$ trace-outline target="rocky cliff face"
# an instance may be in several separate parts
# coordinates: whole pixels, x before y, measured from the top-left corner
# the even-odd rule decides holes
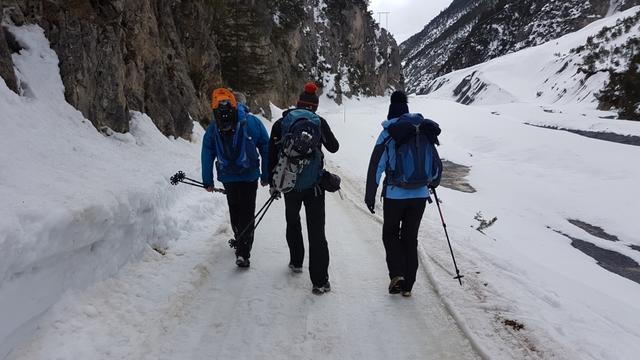
[[[394,40],[386,31],[379,29],[366,9],[366,1],[324,0],[234,0],[196,0],[192,1],[154,0],[127,1],[123,0],[2,0],[3,22],[16,24],[37,23],[42,27],[59,57],[66,98],[99,128],[106,127],[123,132],[128,130],[129,109],[148,113],[165,134],[186,137],[191,133],[192,120],[209,123],[209,93],[218,86],[228,86],[247,95],[248,103],[253,111],[263,111],[269,116],[269,101],[283,107],[293,104],[305,81],[314,80],[339,102],[342,96],[363,95],[381,95],[389,89],[402,86],[400,55]],[[12,66],[6,39],[0,38],[0,76],[11,84]]]
[[[0,77],[5,80],[6,85],[12,90],[16,93],[18,91],[17,87],[17,83],[10,55],[11,53],[7,36],[9,37],[12,35],[0,28]]]
[[[402,87],[401,66],[398,47],[391,35],[378,27],[367,10],[366,1],[326,0],[274,0],[270,1],[221,2],[223,11],[218,11],[216,34],[219,34],[218,48],[220,52],[223,78],[234,88],[247,93],[254,108],[268,109],[268,100],[282,106],[294,104],[304,82],[314,80],[330,95],[340,102],[342,96],[365,95],[383,95],[387,89]]]
[[[422,93],[428,90],[428,84],[436,77],[458,69],[469,67],[524,48],[537,45],[577,30],[594,21],[616,11],[640,4],[639,0],[483,0],[479,1],[455,0],[450,7],[438,16],[419,33],[401,45],[408,91]]]

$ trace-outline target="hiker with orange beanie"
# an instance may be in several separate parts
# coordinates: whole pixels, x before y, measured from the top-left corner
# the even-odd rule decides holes
[[[202,177],[205,188],[210,192],[214,190],[213,169],[214,160],[218,180],[224,185],[229,209],[231,225],[236,239],[236,266],[247,269],[250,265],[250,254],[254,238],[253,226],[256,203],[256,196],[259,178],[262,186],[267,186],[269,182],[268,157],[269,135],[265,127],[259,119],[249,113],[248,108],[243,104],[238,102],[232,92],[224,88],[218,88],[212,94],[213,120],[207,129],[203,139],[201,159],[202,163]],[[249,231],[242,234],[243,230],[249,227]]]

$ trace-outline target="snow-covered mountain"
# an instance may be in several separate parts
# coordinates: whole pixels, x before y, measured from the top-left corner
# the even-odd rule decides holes
[[[401,55],[403,60],[407,87],[410,92],[421,94],[428,92],[428,83],[435,78],[453,71],[482,63],[497,57],[529,47],[535,46],[575,31],[596,20],[607,16],[617,11],[627,9],[640,3],[636,0],[517,0],[483,0],[479,1],[455,0],[451,6],[434,19],[420,32],[401,44]]]
[[[122,132],[128,131],[130,109],[149,114],[165,135],[188,137],[191,132],[193,118],[205,125],[209,120],[208,98],[215,87],[226,85],[246,94],[251,109],[269,114],[269,101],[284,108],[294,103],[305,81],[314,80],[338,101],[345,95],[381,96],[389,89],[403,85],[398,48],[393,37],[374,22],[365,1],[324,0],[214,1],[124,1],[114,0],[95,2],[75,1],[71,2],[2,0],[3,30],[8,25],[39,24],[59,57],[66,100],[83,113],[97,128],[106,127]],[[14,91],[24,93],[27,87],[37,88],[38,84],[16,83],[10,54],[21,51],[20,45],[6,29],[0,39],[0,75]]]
[[[474,66],[447,74],[425,83],[422,91],[436,97],[452,99],[463,104],[490,104],[510,102],[523,102],[534,103],[550,107],[557,106],[572,106],[584,109],[617,110],[622,119],[640,119],[640,95],[638,91],[638,67],[640,63],[640,8],[636,7],[622,13],[621,17],[605,19],[591,24],[577,32],[538,46],[529,48]]]

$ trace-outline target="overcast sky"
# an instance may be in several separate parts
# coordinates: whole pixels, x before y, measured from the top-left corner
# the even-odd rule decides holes
[[[453,0],[370,0],[370,8],[374,13],[374,17],[377,22],[381,15],[380,25],[386,28],[386,14],[379,15],[375,12],[391,12],[388,16],[388,26],[387,30],[393,34],[398,44],[399,44],[421,30],[428,22],[436,16],[450,4]]]

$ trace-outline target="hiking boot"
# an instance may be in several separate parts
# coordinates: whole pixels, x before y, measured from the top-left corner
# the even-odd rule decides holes
[[[289,264],[289,269],[290,267],[291,272],[296,273],[302,273],[303,271],[302,267],[298,267],[292,264]]]
[[[402,292],[402,296],[405,297],[411,297],[412,295],[411,291],[405,291],[407,290],[403,291]]]
[[[395,276],[391,281],[388,290],[390,294],[398,294],[402,292],[403,285],[405,280],[404,277],[400,276]]]
[[[241,268],[247,268],[251,265],[250,264],[249,258],[246,258],[242,256],[237,256],[236,259],[236,265]]]
[[[321,295],[327,292],[330,292],[331,290],[331,286],[328,280],[324,285],[320,286],[313,286],[312,293],[316,295]]]

